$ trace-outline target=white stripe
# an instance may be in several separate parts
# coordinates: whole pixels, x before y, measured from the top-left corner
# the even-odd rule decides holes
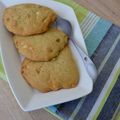
[[[89,16],[88,21],[86,21],[83,25],[82,23],[81,28],[84,34],[85,30],[86,32],[87,27],[91,25],[90,23],[95,19],[99,17],[96,17],[96,16],[92,14],[93,15]]]
[[[84,32],[85,32],[87,28],[87,26],[91,25],[89,24],[92,20],[96,18],[96,16],[92,14],[84,24],[83,23],[81,27],[83,31]]]
[[[82,26],[85,24],[83,23],[87,23],[89,19],[90,15],[91,17],[91,12],[89,12],[82,22],[79,24]]]
[[[87,24],[84,31],[83,29],[83,34],[85,37],[85,35],[89,30],[89,28],[93,27],[93,24],[96,23],[97,19],[95,16],[94,18],[90,18],[92,19],[90,20],[88,26]]]
[[[77,112],[78,114],[79,109],[82,105],[84,101],[85,97],[82,99],[81,100],[80,104],[78,104],[76,108],[68,120],[73,120],[73,119],[76,115]]]
[[[87,17],[86,17],[84,21],[81,25],[81,28],[84,38],[86,38],[88,34],[89,34],[96,24],[100,19],[100,18],[92,13],[89,13]]]
[[[84,33],[85,31],[86,33],[87,28],[92,25],[90,24],[97,18],[99,17],[97,17],[93,15],[94,16],[91,16],[90,20],[86,23],[85,24],[84,28],[82,25],[83,29],[82,27]]]
[[[90,13],[89,13],[87,17],[85,18],[84,22],[81,23],[81,28],[83,32],[84,30],[86,25],[88,25],[88,23],[91,19],[95,17],[95,15]]]
[[[96,20],[101,19],[97,17],[95,17],[89,21],[89,24],[86,28],[84,32],[86,32],[90,26],[92,26],[94,22],[95,24]]]
[[[87,23],[92,19],[90,18],[99,17],[94,14],[89,12],[87,16],[84,18],[83,22],[80,23],[80,24],[83,30],[83,28],[87,25],[85,24],[89,24]]]
[[[88,18],[91,13],[92,12],[88,12],[88,13],[81,23],[80,24],[80,25],[84,24],[84,23],[87,19],[85,18]]]
[[[95,104],[92,109],[87,118],[87,120],[92,120],[95,114],[98,109],[98,107],[99,107],[101,103],[109,88],[112,82],[113,81],[116,74],[116,73],[120,67],[120,58],[119,60],[115,66],[107,81],[106,84],[105,84],[103,89],[102,90],[102,91],[97,99]]]
[[[116,118],[120,111],[120,102],[111,120],[118,120]]]
[[[99,68],[98,69],[99,73],[98,71],[98,75],[99,75],[105,64],[109,58],[111,54],[114,50],[116,46],[120,39],[120,33],[114,43],[105,57],[102,62]],[[80,101],[74,110],[70,117],[70,119],[73,119],[77,114],[82,105],[79,104],[81,104],[81,99]],[[87,97],[82,98],[84,99],[82,102],[83,103],[86,98]],[[94,80],[94,82],[95,82],[95,81]],[[79,106],[79,107],[78,108],[78,106]],[[75,112],[76,111],[78,112]],[[73,118],[73,116],[74,116],[74,117]]]
[[[83,29],[86,24],[87,23],[88,23],[91,18],[92,17],[96,16],[96,15],[90,12],[89,12],[82,22],[81,21],[80,25],[83,26]]]
[[[100,19],[101,18],[95,18],[97,19],[93,20],[93,24],[92,22],[91,26],[89,26],[85,33],[84,37],[85,36],[85,38],[84,38],[85,40],[88,35],[93,29]]]
[[[113,44],[108,53],[101,64],[98,70],[98,73],[99,75],[102,70],[105,64],[114,50],[120,39],[120,34],[119,34],[115,42],[114,41],[114,46]]]

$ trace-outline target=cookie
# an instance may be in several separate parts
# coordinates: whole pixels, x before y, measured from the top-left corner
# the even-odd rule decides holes
[[[34,4],[19,4],[21,5],[17,5],[6,8],[4,12],[3,19],[5,25],[8,30],[13,33],[19,35],[23,35],[23,36],[27,35],[31,35],[35,34],[42,33],[48,30],[48,28],[52,22],[53,23],[56,19],[56,15],[55,12],[51,9],[47,7],[42,6]]]
[[[67,35],[65,34],[61,31],[55,28],[52,28],[50,29],[46,32],[45,33],[32,36],[14,36],[13,38],[15,45],[17,48],[19,52],[20,53],[29,59],[35,61],[48,61],[52,59],[54,57],[58,56],[59,53],[64,47],[67,43],[68,39]]]
[[[78,83],[79,79],[79,74],[78,69],[75,62],[70,49],[67,45],[60,54],[59,56],[48,62],[34,62],[28,59],[25,59],[22,64],[21,72],[26,81],[28,82],[30,86],[39,90],[42,92],[56,91],[57,90],[62,89],[66,89],[76,87]]]

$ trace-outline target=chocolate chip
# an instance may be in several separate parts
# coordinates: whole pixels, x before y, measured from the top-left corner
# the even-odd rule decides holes
[[[60,40],[59,38],[55,40],[57,41],[55,42],[58,42],[59,44]]]
[[[30,16],[32,15],[28,14],[28,18],[32,17]]]
[[[6,21],[10,21],[10,18],[6,18]]]
[[[36,71],[39,75],[40,71],[37,69],[36,70]]]

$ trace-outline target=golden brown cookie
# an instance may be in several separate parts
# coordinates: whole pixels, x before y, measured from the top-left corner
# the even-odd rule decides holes
[[[72,88],[76,86],[77,86],[79,79],[79,73],[75,62],[70,49],[67,45],[56,59],[55,57],[53,60],[52,60],[48,62],[34,62],[30,60],[26,59],[23,61],[21,70],[22,74],[25,79],[32,87],[37,89],[41,91],[41,92],[45,92],[54,91],[61,89]]]
[[[35,34],[42,33],[48,30],[48,28],[50,25],[50,24],[54,22],[56,18],[56,14],[55,13],[52,9],[42,6],[34,4],[19,4],[21,5],[17,5],[6,8],[4,12],[3,19],[5,25],[8,30],[13,33],[19,35],[31,35]]]
[[[13,37],[15,45],[20,53],[29,59],[35,61],[48,61],[52,59],[52,58],[57,56],[59,53],[64,47],[67,43],[68,39],[67,35],[65,34],[61,31],[57,29],[53,28],[50,29],[46,32],[42,34],[31,36],[15,36]]]

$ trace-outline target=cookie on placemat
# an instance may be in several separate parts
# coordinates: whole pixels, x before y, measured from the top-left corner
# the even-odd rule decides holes
[[[64,47],[67,43],[68,39],[67,35],[65,34],[61,31],[55,28],[52,28],[50,29],[46,32],[45,33],[32,36],[14,36],[13,39],[15,43],[15,45],[20,53],[29,59],[35,61],[48,61],[52,59],[54,57],[58,56],[59,53]]]
[[[9,31],[15,34],[20,35],[30,35],[35,34],[42,33],[48,30],[49,25],[53,22],[54,22],[56,18],[56,14],[55,13],[52,9],[42,6],[34,4],[19,4],[21,5],[17,5],[6,8],[4,12],[3,19],[5,25]]]
[[[41,91],[42,92],[46,92],[53,91],[61,89],[69,88],[73,88],[73,87],[77,86],[79,79],[79,74],[78,69],[75,62],[70,49],[67,45],[61,52],[59,56],[48,62],[34,62],[30,60],[26,59],[23,61],[21,70],[22,74],[25,79],[32,87],[37,89]]]

